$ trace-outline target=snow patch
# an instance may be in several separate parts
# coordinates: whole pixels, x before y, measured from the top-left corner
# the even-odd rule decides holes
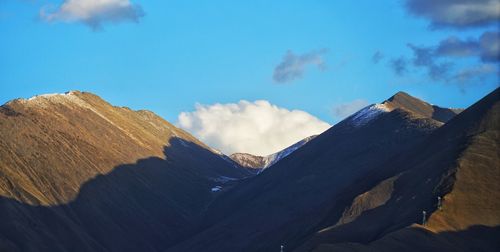
[[[295,151],[300,148],[305,144],[316,137],[318,135],[314,135],[304,139],[281,151],[264,157],[264,166],[258,173],[262,172],[265,169],[273,165],[282,159],[286,157]]]
[[[211,192],[217,192],[221,190],[222,190],[222,186],[218,186],[220,185],[216,186],[212,188],[211,187]]]
[[[374,104],[369,106],[362,109],[345,120],[350,123],[356,127],[359,127],[365,125],[365,124],[379,116],[380,114],[390,112],[390,109],[384,104]]]
[[[37,95],[31,97],[26,100],[31,101],[40,98],[44,98],[48,99],[52,97],[61,96],[67,96],[72,95],[76,92],[74,91],[67,91],[69,92],[61,93],[53,93]]]

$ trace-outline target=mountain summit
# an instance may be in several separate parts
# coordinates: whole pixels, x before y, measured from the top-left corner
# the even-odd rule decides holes
[[[253,175],[246,170],[229,162],[188,133],[172,125],[150,111],[141,110],[136,111],[123,107],[115,107],[93,94],[85,92],[74,91],[61,94],[40,95],[27,99],[17,99],[0,106],[0,251],[158,251],[170,245],[182,235],[203,210],[219,193],[215,188],[226,190],[226,183]]]
[[[338,124],[343,124],[358,127],[365,125],[370,121],[376,118],[381,114],[388,113],[394,110],[402,110],[407,112],[416,117],[431,119],[436,123],[441,124],[445,123],[463,110],[464,109],[449,109],[430,104],[417,98],[411,96],[403,92],[399,92],[381,103],[373,104],[366,107],[355,113]]]
[[[396,108],[404,109],[412,112],[420,116],[433,119],[441,122],[445,123],[455,116],[457,114],[464,110],[462,109],[452,109],[444,108],[434,105],[428,103],[412,96],[404,92],[399,92],[382,103],[386,106],[392,110]]]

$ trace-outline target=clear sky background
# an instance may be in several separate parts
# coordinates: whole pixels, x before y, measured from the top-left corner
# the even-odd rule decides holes
[[[399,1],[389,0],[331,1],[327,0],[285,1],[254,0],[250,1],[149,1],[105,0],[106,6],[101,6],[94,0],[53,1],[49,0],[1,0],[0,8],[0,104],[15,98],[74,90],[91,91],[115,105],[151,110],[173,123],[178,122],[180,113],[194,111],[197,103],[209,106],[217,103],[238,105],[240,100],[250,101],[264,100],[280,108],[304,111],[329,124],[334,124],[352,111],[370,103],[380,102],[401,90],[444,107],[466,107],[498,87],[498,0],[463,1],[472,8],[479,6],[480,10],[474,20],[464,20],[453,7],[453,1]]]

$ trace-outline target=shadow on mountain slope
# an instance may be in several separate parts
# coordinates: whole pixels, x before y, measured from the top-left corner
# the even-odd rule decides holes
[[[370,123],[355,130],[347,123],[338,124],[258,176],[243,182],[225,195],[216,199],[209,207],[203,224],[193,236],[166,251],[277,251],[283,243],[288,250],[309,251],[322,244],[357,243],[372,242],[390,233],[422,221],[422,210],[432,219],[439,214],[435,211],[438,196],[443,198],[445,231],[460,232],[473,225],[497,226],[500,222],[498,216],[498,180],[500,176],[498,166],[499,91],[496,90],[439,128],[420,116],[397,109],[373,119]],[[429,230],[435,226],[429,221]],[[382,184],[382,190],[374,190]]]
[[[355,243],[327,244],[323,244],[317,247],[313,252],[330,252],[334,251],[357,252],[361,252],[406,251],[410,252],[429,251],[450,252],[473,251],[497,251],[500,246],[500,240],[497,239],[500,237],[500,226],[490,227],[482,225],[478,225],[472,226],[465,230],[459,231],[450,231],[435,233],[416,225],[411,227],[405,228],[389,234],[381,239],[367,244]]]
[[[99,175],[84,183],[75,199],[67,204],[48,206],[34,206],[4,197],[0,197],[0,251],[159,251],[166,248],[178,239],[191,227],[205,207],[213,198],[215,194],[210,189],[216,184],[222,184],[214,181],[222,175],[240,177],[239,171],[224,170],[228,165],[219,163],[226,161],[194,143],[173,136],[164,150],[166,159],[151,157],[139,160],[135,163],[119,165],[106,175]]]

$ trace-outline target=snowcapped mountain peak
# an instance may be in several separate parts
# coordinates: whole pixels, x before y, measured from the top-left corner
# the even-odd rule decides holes
[[[8,102],[18,101],[22,103],[27,105],[34,106],[47,107],[54,103],[72,104],[88,108],[91,106],[79,97],[82,93],[79,91],[69,91],[64,93],[53,93],[36,95],[26,99],[17,99]]]
[[[301,147],[308,142],[316,137],[318,135],[314,135],[305,138],[286,148],[278,152],[265,156],[256,156],[251,154],[245,153],[235,153],[229,156],[233,161],[239,164],[244,167],[254,169],[260,169],[259,173],[263,170],[273,165],[282,159],[286,157]]]
[[[305,138],[302,140],[288,147],[283,150],[264,157],[264,169],[269,167],[271,166],[280,160],[291,154],[293,152],[301,147],[308,142],[316,137],[318,135],[314,135]]]
[[[355,126],[358,127],[365,125],[365,124],[379,116],[380,114],[390,112],[391,110],[387,105],[382,103],[382,104],[376,103],[378,104],[373,104],[368,106],[364,108],[352,115],[348,118],[346,120]]]

